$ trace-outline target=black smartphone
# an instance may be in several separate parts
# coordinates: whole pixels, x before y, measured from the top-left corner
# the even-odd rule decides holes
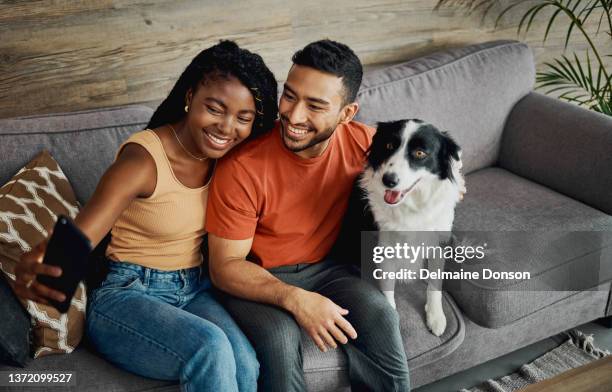
[[[66,313],[79,283],[85,277],[88,257],[92,249],[91,242],[74,223],[70,218],[60,215],[54,227],[53,233],[48,243],[43,263],[61,267],[63,274],[59,277],[53,277],[46,275],[38,275],[37,280],[41,283],[51,288],[62,292],[66,297],[65,301],[61,302],[49,299],[49,302],[62,313]]]

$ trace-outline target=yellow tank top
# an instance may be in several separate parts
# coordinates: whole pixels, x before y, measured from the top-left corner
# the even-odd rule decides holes
[[[160,270],[175,270],[189,268],[200,265],[202,261],[200,249],[204,233],[205,215],[209,182],[205,186],[198,188],[187,188],[175,176],[160,139],[152,130],[145,130],[134,134],[120,146],[119,153],[127,143],[135,143],[145,148],[154,159],[157,170],[157,181],[154,192],[147,198],[136,198],[121,215],[111,230],[112,238],[106,252],[107,256],[113,260],[128,262]]]

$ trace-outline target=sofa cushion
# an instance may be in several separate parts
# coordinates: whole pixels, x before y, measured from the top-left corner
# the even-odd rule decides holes
[[[436,337],[427,330],[424,317],[424,309],[426,285],[418,283],[402,285],[397,288],[396,298],[400,320],[400,326],[409,361],[409,368],[414,369],[423,366],[451,353],[462,343],[465,332],[465,328],[462,316],[450,296],[444,295],[443,305],[447,319],[447,329],[442,336]],[[91,350],[85,343],[71,354],[62,356],[44,357],[29,364],[28,371],[44,370],[49,371],[77,371],[77,390],[82,391],[102,390],[107,391],[169,391],[179,391],[176,383],[145,378],[126,372],[109,363]],[[325,353],[321,352],[307,335],[302,335],[305,378],[310,391],[330,391],[349,390],[346,356],[341,349],[331,350]],[[16,368],[0,365],[0,371],[13,370]]]
[[[539,231],[552,229],[574,231],[612,231],[612,217],[602,212],[536,183],[498,167],[491,167],[466,176],[467,192],[462,202],[457,205],[454,230],[467,231]]]
[[[400,329],[408,359],[408,365],[410,369],[415,369],[433,362],[451,353],[462,344],[465,333],[465,327],[462,315],[451,297],[446,292],[443,296],[443,307],[447,320],[447,326],[445,331],[439,338],[427,330],[424,307],[426,299],[426,284],[422,282],[413,282],[409,284],[397,284],[395,296],[397,308],[400,318]],[[304,334],[302,338],[304,358],[304,370],[309,387],[318,386],[312,390],[319,391],[335,390],[339,388],[348,386],[348,379],[346,373],[347,364],[345,354],[340,350],[331,350],[322,354],[309,337]]]
[[[451,134],[463,148],[464,173],[492,165],[497,159],[502,132],[506,119],[513,106],[533,88],[535,72],[532,54],[527,45],[514,41],[495,41],[441,52],[389,67],[365,73],[358,97],[360,107],[356,120],[373,125],[377,122],[409,118],[419,118],[432,123]]]
[[[152,114],[152,109],[142,106],[125,106],[114,108],[6,119],[0,120],[0,155],[2,159],[0,166],[0,184],[4,183],[15,173],[43,149],[47,149],[58,162],[73,185],[77,198],[81,204],[85,203],[94,191],[100,177],[113,160],[118,147],[131,133],[145,128]]]
[[[0,324],[0,363],[6,363],[20,366],[24,366],[29,356],[30,350],[29,340],[30,324],[30,320],[28,315],[23,308],[16,297],[4,276],[0,272],[0,310],[3,320]]]
[[[14,267],[23,253],[28,251],[45,239],[60,214],[74,218],[78,212],[77,202],[70,184],[59,166],[47,151],[43,151],[24,167],[8,182],[0,188],[0,268],[10,279],[14,280]],[[70,353],[79,343],[83,335],[84,327],[86,296],[84,284],[80,282],[66,314],[62,314],[53,307],[28,300],[22,301],[33,320],[33,345],[34,357],[57,353]]]
[[[146,378],[126,372],[103,359],[92,351],[85,345],[81,345],[78,349],[68,355],[44,357],[28,363],[27,371],[64,372],[72,372],[76,380],[76,386],[69,389],[76,391],[135,392],[153,391],[158,392],[179,392],[178,384],[171,382]],[[20,369],[8,366],[0,366],[0,371],[18,370]]]
[[[304,375],[309,391],[315,391],[319,392],[328,391],[339,391],[345,389],[350,392],[350,382],[348,376],[348,367],[346,355],[341,349],[329,350],[325,353],[320,351],[309,336],[303,330],[302,334],[303,362]]]
[[[395,288],[395,296],[397,308],[400,318],[400,327],[405,349],[407,354],[409,368],[414,369],[422,367],[450,354],[460,346],[465,336],[465,327],[462,314],[452,298],[445,292],[443,296],[443,308],[447,323],[444,333],[438,337],[432,334],[427,327],[424,308],[426,300],[426,294],[427,286],[424,282],[420,281],[406,284],[398,283]]]
[[[460,307],[472,320],[485,327],[496,328],[511,323],[573,294],[575,290],[586,289],[612,278],[612,272],[606,269],[612,262],[612,217],[600,211],[502,169],[493,167],[475,172],[466,177],[468,193],[457,209],[454,230],[470,232],[478,238],[478,244],[489,241],[489,248],[496,251],[488,254],[482,262],[446,263],[447,270],[481,271],[484,267],[495,271],[529,271],[532,279],[504,280],[478,280],[446,281],[445,288],[450,291]]]
[[[68,180],[57,163],[47,151],[43,151],[30,162],[22,168],[6,183],[0,185],[0,234],[0,254],[17,261],[22,254],[47,237],[48,231],[54,225],[58,215],[62,214],[74,218],[78,212],[77,202],[71,186]]]

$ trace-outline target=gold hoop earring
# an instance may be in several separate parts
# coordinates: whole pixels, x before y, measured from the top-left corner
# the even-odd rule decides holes
[[[189,107],[187,104],[184,108],[184,111],[187,113],[189,109]]]

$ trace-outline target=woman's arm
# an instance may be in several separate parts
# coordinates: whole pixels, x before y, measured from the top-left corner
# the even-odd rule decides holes
[[[157,174],[154,160],[144,148],[136,144],[127,144],[123,149],[115,162],[110,166],[101,179],[92,197],[75,219],[76,224],[90,240],[94,248],[110,230],[120,215],[136,197],[149,197],[155,189]],[[15,269],[16,278],[14,290],[20,297],[42,303],[48,303],[47,298],[52,298],[58,301],[64,301],[64,295],[60,292],[38,283],[35,279],[38,274],[48,275],[57,277],[62,274],[61,268],[42,264],[48,239],[39,244],[30,251],[23,254]]]
[[[149,197],[155,189],[157,176],[155,162],[148,152],[138,144],[129,144],[124,147],[115,163],[111,165],[102,177],[94,193],[91,198],[77,216],[75,220],[76,224],[90,240],[94,248],[111,229],[118,218],[134,199],[141,197]]]

